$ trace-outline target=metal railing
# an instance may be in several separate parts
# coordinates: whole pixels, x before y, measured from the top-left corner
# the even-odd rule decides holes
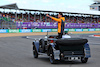
[[[12,21],[8,21],[6,20],[2,17],[0,17],[0,29],[16,29],[16,23],[15,23]]]

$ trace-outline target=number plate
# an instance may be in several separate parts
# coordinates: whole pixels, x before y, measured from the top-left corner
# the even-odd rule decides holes
[[[71,57],[71,60],[78,60],[78,57]]]

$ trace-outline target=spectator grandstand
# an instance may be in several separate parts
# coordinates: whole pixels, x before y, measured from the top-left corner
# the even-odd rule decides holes
[[[50,15],[56,17],[58,16],[56,15],[60,12],[53,11],[49,11],[37,10],[23,9],[19,9],[16,4],[9,4],[11,5],[0,6],[0,8],[7,9],[11,9],[9,10],[13,9],[21,11],[26,11],[24,12],[26,13],[21,12],[17,13],[18,12],[7,12],[3,11],[3,13],[1,10],[0,15],[0,28],[3,29],[18,29],[16,27],[16,23],[19,22],[23,23],[24,22],[47,22],[52,23],[50,22],[55,22],[55,21],[47,17],[46,16],[46,12],[50,12]],[[100,23],[100,15],[98,14],[90,14],[80,13],[76,13],[62,12],[63,13],[65,18],[66,18],[66,21],[64,22],[69,23],[98,23],[96,24]],[[25,12],[27,11],[29,11],[29,12]],[[34,13],[32,13],[33,10]]]
[[[46,17],[46,14],[40,14],[42,13],[38,14],[39,13],[35,14],[36,13],[33,14],[29,13],[30,15],[30,19],[28,19],[28,13],[23,14],[23,17],[22,14],[23,13],[17,14],[17,20],[15,17],[15,13],[9,13],[11,12],[7,13],[4,13],[0,12],[0,20],[10,21],[17,22],[56,22],[51,19]],[[100,19],[99,17],[90,17],[86,16],[88,17],[78,16],[72,16],[64,15],[65,19],[66,17],[66,22],[69,23],[99,23]],[[52,14],[51,16],[57,17],[57,15]],[[34,19],[34,17],[35,17],[35,18]]]

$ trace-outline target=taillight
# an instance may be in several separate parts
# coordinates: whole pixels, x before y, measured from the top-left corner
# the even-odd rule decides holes
[[[53,43],[55,41],[51,40],[50,43]],[[55,37],[51,37],[49,38],[53,38]]]
[[[50,43],[53,43],[55,41],[51,40]]]

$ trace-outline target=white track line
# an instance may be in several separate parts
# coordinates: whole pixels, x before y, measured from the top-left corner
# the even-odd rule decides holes
[[[26,36],[27,39],[38,40],[43,39],[41,38],[32,38],[28,36]]]
[[[100,38],[100,36],[89,35],[89,37],[93,37]]]

